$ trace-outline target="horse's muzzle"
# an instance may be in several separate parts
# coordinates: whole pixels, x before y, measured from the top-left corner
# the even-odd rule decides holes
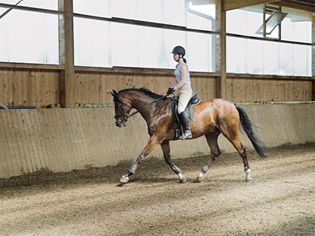
[[[126,127],[126,125],[127,119],[123,117],[120,117],[116,119],[115,125],[118,127],[123,127],[121,126]]]

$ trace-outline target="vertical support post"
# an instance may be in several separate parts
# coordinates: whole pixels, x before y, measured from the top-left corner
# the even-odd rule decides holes
[[[220,73],[220,80],[216,80],[216,97],[220,97],[226,99],[227,97],[227,85],[226,64],[226,11],[224,11],[224,0],[216,0],[216,30],[220,32],[220,40],[216,40],[216,53],[217,51],[216,71]]]
[[[62,107],[75,107],[75,81],[74,58],[74,51],[73,28],[73,0],[58,0],[59,20],[59,56],[60,64],[64,66],[64,70],[60,72],[59,89],[60,99],[60,103]]]

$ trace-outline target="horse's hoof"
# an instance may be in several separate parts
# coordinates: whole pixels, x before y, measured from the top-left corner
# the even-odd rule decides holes
[[[187,181],[187,179],[184,175],[182,178],[181,177],[179,182],[182,183],[186,183]]]
[[[126,175],[123,175],[120,179],[120,183],[124,184],[128,183],[129,179],[130,178]]]
[[[204,177],[202,173],[198,173],[200,174],[197,176],[197,182],[199,183],[203,181]]]
[[[246,177],[245,181],[248,182],[252,181],[252,177]]]

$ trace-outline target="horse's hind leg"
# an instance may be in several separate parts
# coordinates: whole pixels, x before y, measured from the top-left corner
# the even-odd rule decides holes
[[[206,174],[208,170],[210,165],[216,160],[221,153],[217,142],[220,132],[218,131],[214,131],[216,132],[206,135],[206,139],[209,147],[210,147],[211,152],[209,160],[201,169],[201,170],[197,177],[197,182],[201,182],[203,180],[204,176],[204,174]]]
[[[188,180],[187,179],[181,172],[181,169],[173,163],[170,157],[170,149],[169,140],[166,140],[161,143],[161,146],[163,153],[165,161],[170,167],[178,176],[180,180],[180,183],[184,183]]]
[[[231,126],[227,128],[221,130],[222,134],[229,140],[238,152],[242,158],[244,165],[244,171],[246,175],[246,181],[248,181],[252,180],[251,175],[251,170],[248,161],[247,157],[246,150],[243,146],[240,140],[239,135],[239,127],[237,126]]]

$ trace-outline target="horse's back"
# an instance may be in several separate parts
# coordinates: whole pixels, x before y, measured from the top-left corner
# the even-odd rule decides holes
[[[227,100],[219,98],[215,98],[210,100],[201,102],[197,105],[196,104],[195,111],[198,112],[204,112],[208,111],[217,115],[220,116],[224,115],[224,113],[237,113],[234,103],[231,102]]]
[[[233,103],[227,100],[222,99],[218,98],[215,98],[210,100],[201,102],[197,105],[194,108],[194,116],[193,123],[195,123],[195,126],[200,126],[200,124],[202,124],[219,128],[220,124],[227,123],[235,122],[238,123],[239,121],[239,117],[238,112]]]

